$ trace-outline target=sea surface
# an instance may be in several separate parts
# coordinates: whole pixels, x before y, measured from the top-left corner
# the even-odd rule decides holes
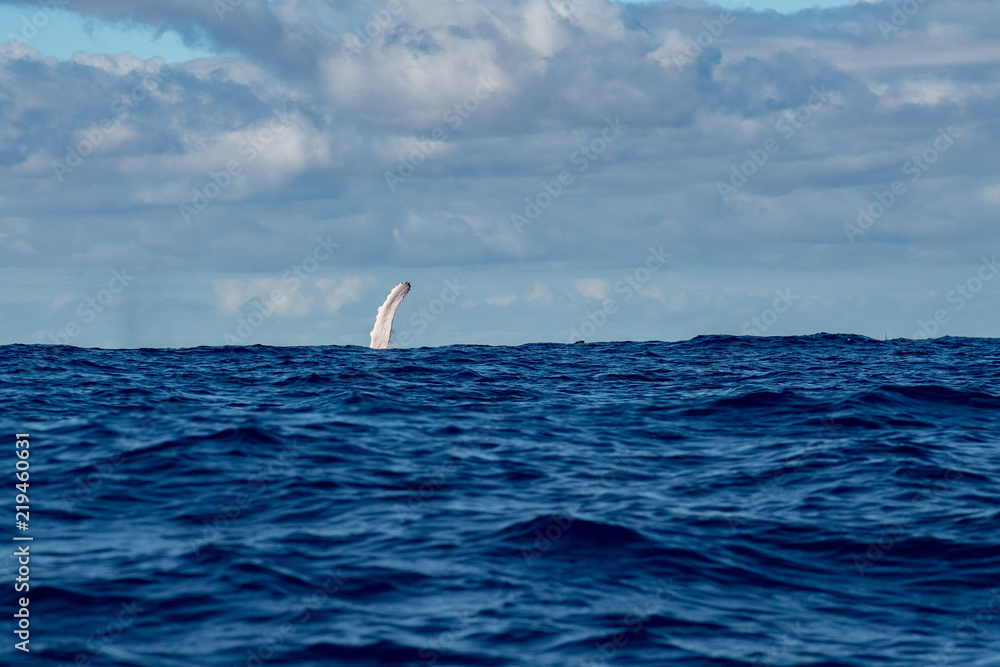
[[[163,667],[437,665],[734,667],[748,665],[967,667],[1000,664],[1000,339],[879,340],[847,334],[777,338],[703,336],[689,341],[371,350],[359,347],[219,347],[176,350],[104,350],[38,345],[0,346],[1,475],[8,536],[31,536],[30,593],[14,593],[17,559],[3,549],[1,664]],[[30,433],[30,527],[19,532],[14,525],[15,433]],[[19,595],[30,596],[30,655],[15,649],[13,610]]]

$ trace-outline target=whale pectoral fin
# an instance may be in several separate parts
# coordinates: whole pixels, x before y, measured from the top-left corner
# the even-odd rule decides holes
[[[394,315],[400,303],[412,287],[409,282],[401,282],[392,289],[382,306],[378,308],[375,324],[370,334],[371,339],[370,348],[375,349],[384,349],[388,347],[391,334]]]

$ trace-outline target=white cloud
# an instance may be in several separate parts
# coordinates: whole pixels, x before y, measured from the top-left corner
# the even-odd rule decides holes
[[[995,204],[1000,204],[1000,184],[995,184],[984,187],[982,191],[982,197],[988,201]]]
[[[352,276],[340,280],[332,279],[317,279],[317,288],[325,296],[324,303],[326,312],[332,314],[338,312],[344,305],[361,301],[367,287],[375,282],[371,277]]]
[[[551,305],[553,299],[553,295],[546,284],[540,281],[535,281],[531,292],[526,297],[526,302],[537,302],[542,305]]]
[[[578,279],[574,281],[575,288],[580,294],[589,299],[601,300],[608,299],[610,292],[608,281],[601,279]]]
[[[502,307],[508,306],[519,298],[514,294],[506,294],[508,295],[490,297],[486,298],[485,302],[495,306]]]
[[[69,293],[63,293],[55,296],[48,305],[48,312],[56,312],[64,306],[76,300],[79,300],[79,296]]]

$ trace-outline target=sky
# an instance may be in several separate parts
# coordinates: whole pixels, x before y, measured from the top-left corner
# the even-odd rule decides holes
[[[704,334],[795,335],[829,331],[879,337],[1000,336],[1000,163],[997,159],[1000,3],[988,0],[907,0],[891,2],[697,1],[622,3],[599,0],[436,0],[408,1],[228,0],[48,0],[31,3],[0,0],[0,343],[42,343],[115,348],[215,345],[367,345],[377,306],[400,280],[414,285],[396,315],[393,346],[625,340],[681,340]]]

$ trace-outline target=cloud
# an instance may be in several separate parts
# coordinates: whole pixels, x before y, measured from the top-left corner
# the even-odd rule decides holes
[[[553,301],[553,294],[545,283],[539,281],[535,281],[531,292],[526,297],[526,301],[531,302],[537,302],[542,305],[551,305]]]
[[[5,266],[91,268],[130,262],[169,272],[210,272],[221,313],[236,313],[271,284],[237,277],[277,271],[299,261],[317,233],[332,233],[345,247],[337,266],[358,277],[372,266],[548,266],[580,276],[598,269],[635,266],[650,244],[663,244],[682,266],[839,271],[875,263],[944,264],[958,262],[997,242],[997,117],[1000,5],[969,0],[925,4],[902,20],[887,2],[788,14],[723,9],[697,1],[627,5],[599,0],[448,0],[326,3],[308,0],[220,2],[74,0],[72,10],[97,20],[143,24],[216,49],[218,55],[178,64],[120,54],[83,54],[57,61],[16,40],[0,45],[0,229]],[[289,299],[286,312],[338,312],[362,297],[362,283],[332,283]],[[843,228],[898,179],[908,184],[906,193],[852,245]],[[954,127],[961,138],[913,181],[904,171],[944,127]],[[526,308],[560,299],[541,277],[522,301],[489,301],[495,307]],[[524,213],[527,201],[538,202],[538,215],[527,228],[517,229],[511,216]],[[629,129],[612,142],[601,136],[608,121],[618,117]],[[608,293],[597,282],[579,282],[575,289],[589,299]]]
[[[508,294],[508,295],[489,297],[485,299],[486,303],[500,307],[504,307],[509,305],[518,299],[517,294]]]
[[[368,287],[374,283],[374,279],[358,276],[353,276],[340,280],[325,278],[317,280],[317,288],[324,296],[325,313],[332,314],[338,312],[344,305],[361,301]]]
[[[610,290],[607,281],[600,279],[579,279],[574,282],[575,288],[580,294],[589,299],[602,300],[608,298]]]

